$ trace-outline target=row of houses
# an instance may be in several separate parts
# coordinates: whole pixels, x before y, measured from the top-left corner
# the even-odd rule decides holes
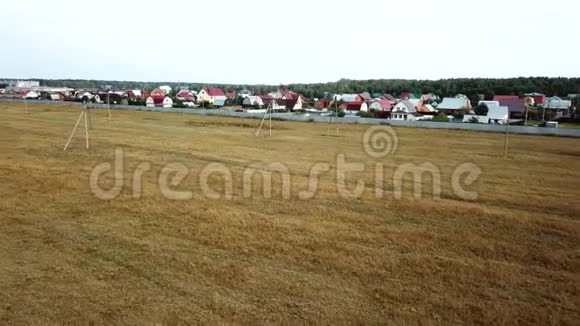
[[[323,99],[315,101],[315,108],[322,109],[335,108],[350,111],[361,111],[374,112],[376,116],[396,120],[431,120],[436,115],[442,112],[452,118],[457,116],[459,112],[465,113],[463,120],[467,122],[496,123],[506,123],[510,121],[524,120],[527,111],[541,106],[557,115],[562,116],[568,116],[572,107],[572,101],[562,99],[558,97],[547,97],[543,94],[535,93],[526,94],[523,98],[513,95],[496,95],[491,101],[480,100],[475,107],[485,106],[488,116],[476,115],[474,106],[468,97],[460,94],[454,97],[447,97],[440,99],[436,94],[423,94],[403,93],[398,99],[390,94],[384,94],[372,97],[367,93],[361,94],[347,94],[337,95],[332,99]],[[577,96],[573,93],[570,97],[574,98]]]
[[[442,112],[451,118],[458,116],[457,112],[462,112],[464,122],[497,123],[504,123],[515,120],[522,120],[530,109],[540,106],[560,116],[568,116],[573,104],[572,100],[580,98],[575,94],[568,95],[569,99],[564,99],[557,97],[548,97],[539,93],[529,93],[522,97],[511,95],[495,95],[492,100],[481,100],[474,105],[467,96],[460,94],[454,97],[441,98],[435,94],[422,94],[406,92],[397,96],[387,93],[336,94],[330,98],[310,100],[298,93],[285,88],[264,95],[254,95],[247,91],[235,92],[217,88],[203,88],[198,91],[183,89],[174,91],[171,86],[160,86],[150,92],[146,89],[140,90],[121,90],[115,91],[62,89],[56,92],[44,89],[39,91],[29,90],[23,92],[22,97],[28,99],[70,100],[101,103],[146,105],[152,107],[172,107],[178,104],[188,107],[204,106],[221,107],[232,104],[241,106],[244,110],[261,109],[270,106],[275,110],[298,111],[311,106],[322,113],[337,109],[352,115],[361,112],[368,112],[376,117],[397,120],[430,120]],[[475,108],[485,105],[488,115],[476,114]]]

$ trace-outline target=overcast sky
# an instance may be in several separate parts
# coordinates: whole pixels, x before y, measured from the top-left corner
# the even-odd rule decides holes
[[[580,0],[532,0],[522,1],[500,0],[413,0],[397,1],[343,0],[325,1],[307,0],[275,1],[265,0],[159,1],[143,0],[137,1],[103,0],[92,2],[65,0],[39,0],[17,1],[1,0],[0,9],[0,77],[23,78],[59,78],[222,83],[280,83],[336,81],[341,78],[358,79],[402,78],[407,79],[432,79],[465,77],[580,76]]]

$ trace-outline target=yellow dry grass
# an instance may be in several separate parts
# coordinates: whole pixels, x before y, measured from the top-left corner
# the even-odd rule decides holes
[[[27,116],[21,105],[0,103],[0,324],[96,323],[101,324],[184,323],[257,324],[317,323],[330,324],[575,324],[580,320],[579,295],[580,247],[580,139],[512,135],[510,158],[503,161],[503,138],[501,134],[398,128],[399,148],[395,155],[384,160],[386,197],[378,200],[370,189],[360,199],[344,199],[337,195],[331,172],[322,176],[316,198],[304,201],[296,193],[307,188],[308,169],[316,162],[329,162],[334,169],[338,153],[345,153],[349,162],[365,162],[366,171],[357,175],[371,188],[376,160],[367,157],[361,147],[362,125],[341,126],[339,137],[326,137],[326,125],[275,121],[273,138],[255,138],[249,134],[258,121],[164,113],[113,111],[113,121],[107,122],[105,111],[93,111],[92,149],[86,152],[80,132],[67,153],[61,150],[79,113],[78,108],[34,105]],[[410,191],[400,200],[394,199],[388,176],[399,164],[432,162],[442,170],[442,198],[413,199]],[[285,200],[277,190],[271,200],[263,198],[256,187],[253,198],[243,199],[240,181],[245,167],[254,162],[283,162],[292,170],[293,198]],[[118,199],[101,201],[89,191],[89,171],[100,162],[112,162],[116,147],[124,148],[126,186]],[[234,177],[233,200],[207,200],[196,183],[198,171],[213,161],[230,166]],[[179,188],[194,191],[192,200],[174,201],[163,198],[157,186],[158,173],[165,164],[179,162],[193,171]],[[450,180],[454,167],[463,162],[475,162],[484,172],[469,189],[478,191],[481,198],[472,202],[459,199],[451,190]],[[151,162],[152,170],[144,175],[144,197],[133,200],[130,186],[133,169],[142,162]],[[212,186],[220,188],[221,178],[212,178]]]

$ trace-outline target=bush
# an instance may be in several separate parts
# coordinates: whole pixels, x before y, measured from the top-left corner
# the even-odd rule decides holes
[[[338,117],[342,118],[345,117],[346,114],[344,110],[339,110],[337,114],[337,118]]]
[[[438,122],[449,122],[449,120],[447,116],[444,112],[439,112],[433,119],[433,121]]]
[[[198,104],[201,108],[210,109],[214,109],[215,107],[212,103],[208,102],[199,102]]]
[[[186,107],[183,101],[178,99],[175,99],[174,102],[173,107],[176,108],[186,108]]]
[[[487,115],[488,111],[488,108],[486,104],[484,103],[482,103],[478,105],[474,110],[477,115]]]
[[[374,114],[370,112],[360,111],[356,114],[356,115],[362,118],[374,118]]]
[[[455,115],[453,115],[456,120],[461,121],[462,121],[465,115],[466,111],[466,110],[461,109],[463,110],[458,110],[458,111],[453,114]]]
[[[128,101],[128,105],[135,106],[144,106],[145,104],[145,103],[142,99],[138,98],[133,98],[135,99],[131,99]]]

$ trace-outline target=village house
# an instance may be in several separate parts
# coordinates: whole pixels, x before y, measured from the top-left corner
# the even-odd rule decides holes
[[[423,115],[417,111],[417,107],[418,101],[402,100],[393,107],[391,111],[391,120],[401,120],[416,121],[422,119]]]
[[[227,91],[226,93],[226,97],[229,99],[234,99],[238,96],[237,95],[235,91]]]
[[[224,106],[227,99],[227,96],[223,89],[217,88],[203,88],[197,95],[197,103],[208,103],[212,104],[216,106]]]
[[[308,104],[308,99],[296,92],[290,91],[284,88],[274,94],[273,98],[283,100],[285,108],[292,108],[292,110],[301,110],[304,105]]]
[[[461,110],[471,111],[472,108],[470,100],[466,97],[462,96],[452,98],[448,97],[443,99],[441,103],[437,107],[438,111],[443,112],[447,114],[453,114],[458,111]]]
[[[371,95],[367,92],[364,92],[360,94],[359,95],[362,100],[363,101],[367,103],[367,104],[373,99]]]
[[[369,107],[369,111],[375,113],[375,117],[379,118],[388,119],[391,117],[391,113],[392,105],[390,101],[385,99],[376,99],[372,101]]]
[[[553,112],[559,115],[560,116],[566,116],[570,114],[570,109],[572,105],[572,101],[570,100],[564,100],[560,98],[555,96],[556,97],[550,97],[545,99],[544,104],[544,108]]]
[[[392,107],[392,105],[390,101],[383,99],[375,99],[377,100],[372,100],[369,106],[369,110],[372,112],[373,111],[386,111],[390,112]]]
[[[509,122],[509,110],[507,106],[502,106],[496,105],[497,101],[480,101],[480,103],[489,102],[485,103],[488,109],[487,114],[485,115],[474,115],[468,114],[464,115],[463,122],[473,123],[492,124],[499,124],[504,125]]]
[[[49,96],[49,100],[56,101],[64,101],[66,97],[65,94],[58,92],[60,93],[51,93],[47,96]]]
[[[524,119],[525,116],[526,106],[525,100],[517,97],[515,98],[506,98],[498,100],[499,106],[508,107],[510,119],[514,119],[518,120]]]
[[[143,92],[140,90],[130,90],[127,94],[128,99],[131,100],[139,99],[143,99]]]
[[[341,101],[347,103],[361,103],[364,101],[362,97],[358,94],[339,94],[341,95],[336,95],[335,97],[337,101]]]
[[[123,97],[116,93],[111,93],[102,93],[96,94],[94,98],[96,103],[120,104],[122,103]]]
[[[162,105],[165,108],[169,108],[173,107],[173,100],[169,97],[168,96],[164,98]]]
[[[245,96],[242,103],[242,107],[245,108],[254,108],[258,107],[260,108],[264,107],[264,102],[260,96]]]
[[[163,102],[166,96],[164,91],[162,89],[158,88],[157,88],[153,90],[150,95],[150,98],[152,98],[154,106],[162,106],[163,104]]]
[[[408,100],[412,99],[417,100],[421,99],[421,94],[408,92],[404,92],[400,94],[399,99],[404,100]]]
[[[23,99],[38,99],[40,96],[40,94],[34,91],[32,91],[28,90],[23,93]]]
[[[94,95],[88,91],[80,90],[74,93],[74,99],[77,101],[89,102],[90,101],[94,98]]]
[[[344,102],[346,103],[342,103],[339,107],[340,109],[348,111],[353,112],[357,111],[368,112],[369,110],[368,104],[364,102]]]
[[[163,91],[165,94],[166,95],[170,94],[172,91],[172,87],[165,85],[161,86],[158,88]]]
[[[523,94],[525,95],[523,96],[530,97],[531,97],[536,105],[542,105],[544,102],[546,98],[546,95],[540,93],[534,92],[532,93]]]
[[[515,95],[496,95],[493,97],[493,101],[498,101],[498,102],[502,100],[508,100],[519,99],[519,96]]]
[[[316,101],[315,100],[314,106],[315,108],[320,110],[329,108],[332,102],[334,101],[331,99],[320,99]]]
[[[181,101],[184,102],[195,102],[195,97],[193,93],[191,91],[187,90],[181,90],[181,91],[177,93],[176,98]]]
[[[381,100],[382,99],[388,100],[393,106],[397,103],[397,98],[391,94],[387,93],[381,96]]]

